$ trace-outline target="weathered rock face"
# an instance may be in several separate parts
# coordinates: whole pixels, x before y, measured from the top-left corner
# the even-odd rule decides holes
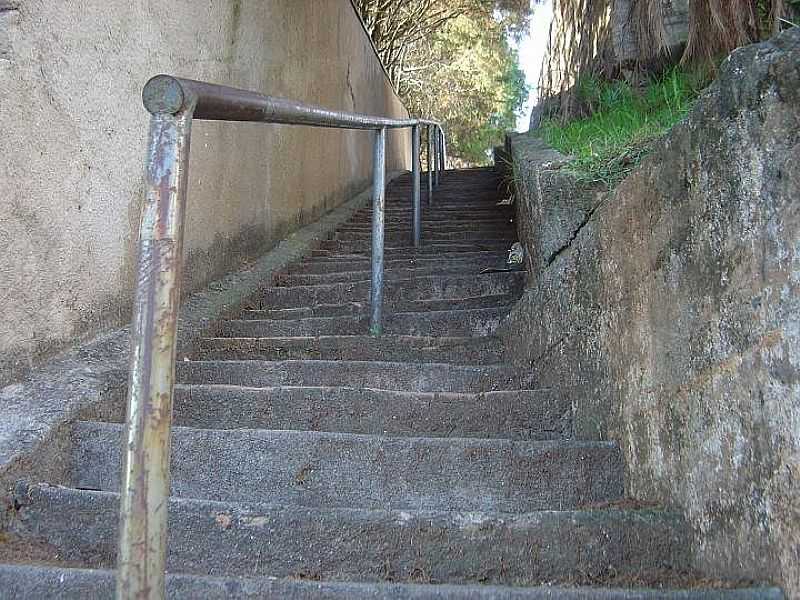
[[[520,233],[531,255],[531,285],[502,332],[517,362],[531,365],[542,384],[572,398],[579,435],[619,440],[626,455],[628,494],[681,507],[696,530],[696,564],[711,575],[772,581],[784,586],[790,598],[800,598],[800,203],[800,30],[793,30],[765,43],[738,50],[725,62],[720,77],[686,120],[661,141],[646,162],[611,194],[581,189],[563,166],[563,158],[523,135],[511,140],[520,195]]]

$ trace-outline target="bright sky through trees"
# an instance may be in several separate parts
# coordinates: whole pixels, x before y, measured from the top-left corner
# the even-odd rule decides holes
[[[520,66],[526,76],[526,82],[529,87],[530,93],[526,104],[517,121],[517,131],[527,131],[532,107],[536,104],[538,94],[537,86],[547,44],[550,25],[553,17],[552,0],[546,0],[540,4],[535,5],[529,31],[516,46],[518,50]]]

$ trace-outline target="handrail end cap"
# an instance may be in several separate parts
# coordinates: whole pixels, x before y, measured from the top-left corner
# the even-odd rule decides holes
[[[183,87],[178,79],[172,76],[160,74],[153,77],[147,82],[143,89],[142,96],[144,105],[147,111],[154,115],[159,114],[176,114],[183,109],[186,98]]]

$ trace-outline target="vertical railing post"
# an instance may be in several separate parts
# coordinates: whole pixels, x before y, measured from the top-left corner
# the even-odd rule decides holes
[[[419,248],[421,244],[421,179],[420,140],[420,125],[414,125],[412,129],[412,232],[413,243],[414,247]]]
[[[385,197],[385,179],[386,129],[377,129],[374,145],[373,170],[372,244],[370,306],[371,304],[370,334],[379,337],[382,333],[382,312],[384,268],[384,219]]]
[[[439,172],[440,178],[443,178],[444,171],[446,170],[445,155],[445,142],[443,129],[440,126],[439,131]]]
[[[447,145],[446,138],[442,130],[442,163],[443,171],[447,171]]]
[[[149,133],[146,172],[146,193],[139,234],[138,265],[131,336],[131,370],[129,378],[126,433],[124,439],[120,510],[120,530],[117,566],[117,598],[121,600],[163,600],[165,592],[165,579],[168,501],[170,489],[170,441],[177,321],[180,296],[183,236],[189,148],[192,118],[191,109],[176,113],[157,113],[152,115]]]
[[[440,143],[439,130],[438,126],[434,126],[434,151],[433,155],[434,159],[434,183],[435,187],[438,187],[440,183],[440,163],[439,156]]]
[[[427,192],[428,190],[427,200],[429,207],[433,202],[433,179],[432,174],[433,154],[432,125],[426,126],[427,140]]]

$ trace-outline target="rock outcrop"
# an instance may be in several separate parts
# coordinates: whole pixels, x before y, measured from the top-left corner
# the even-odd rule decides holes
[[[790,30],[768,42],[736,50],[724,63],[718,80],[702,97],[688,118],[661,140],[640,167],[610,194],[579,183],[561,157],[527,134],[510,139],[519,191],[520,235],[530,254],[531,279],[524,296],[501,330],[520,365],[529,365],[541,384],[572,400],[578,437],[617,440],[625,456],[627,493],[638,499],[670,504],[683,510],[696,535],[697,566],[712,576],[773,581],[783,586],[790,598],[800,598],[800,203],[800,29]]]

